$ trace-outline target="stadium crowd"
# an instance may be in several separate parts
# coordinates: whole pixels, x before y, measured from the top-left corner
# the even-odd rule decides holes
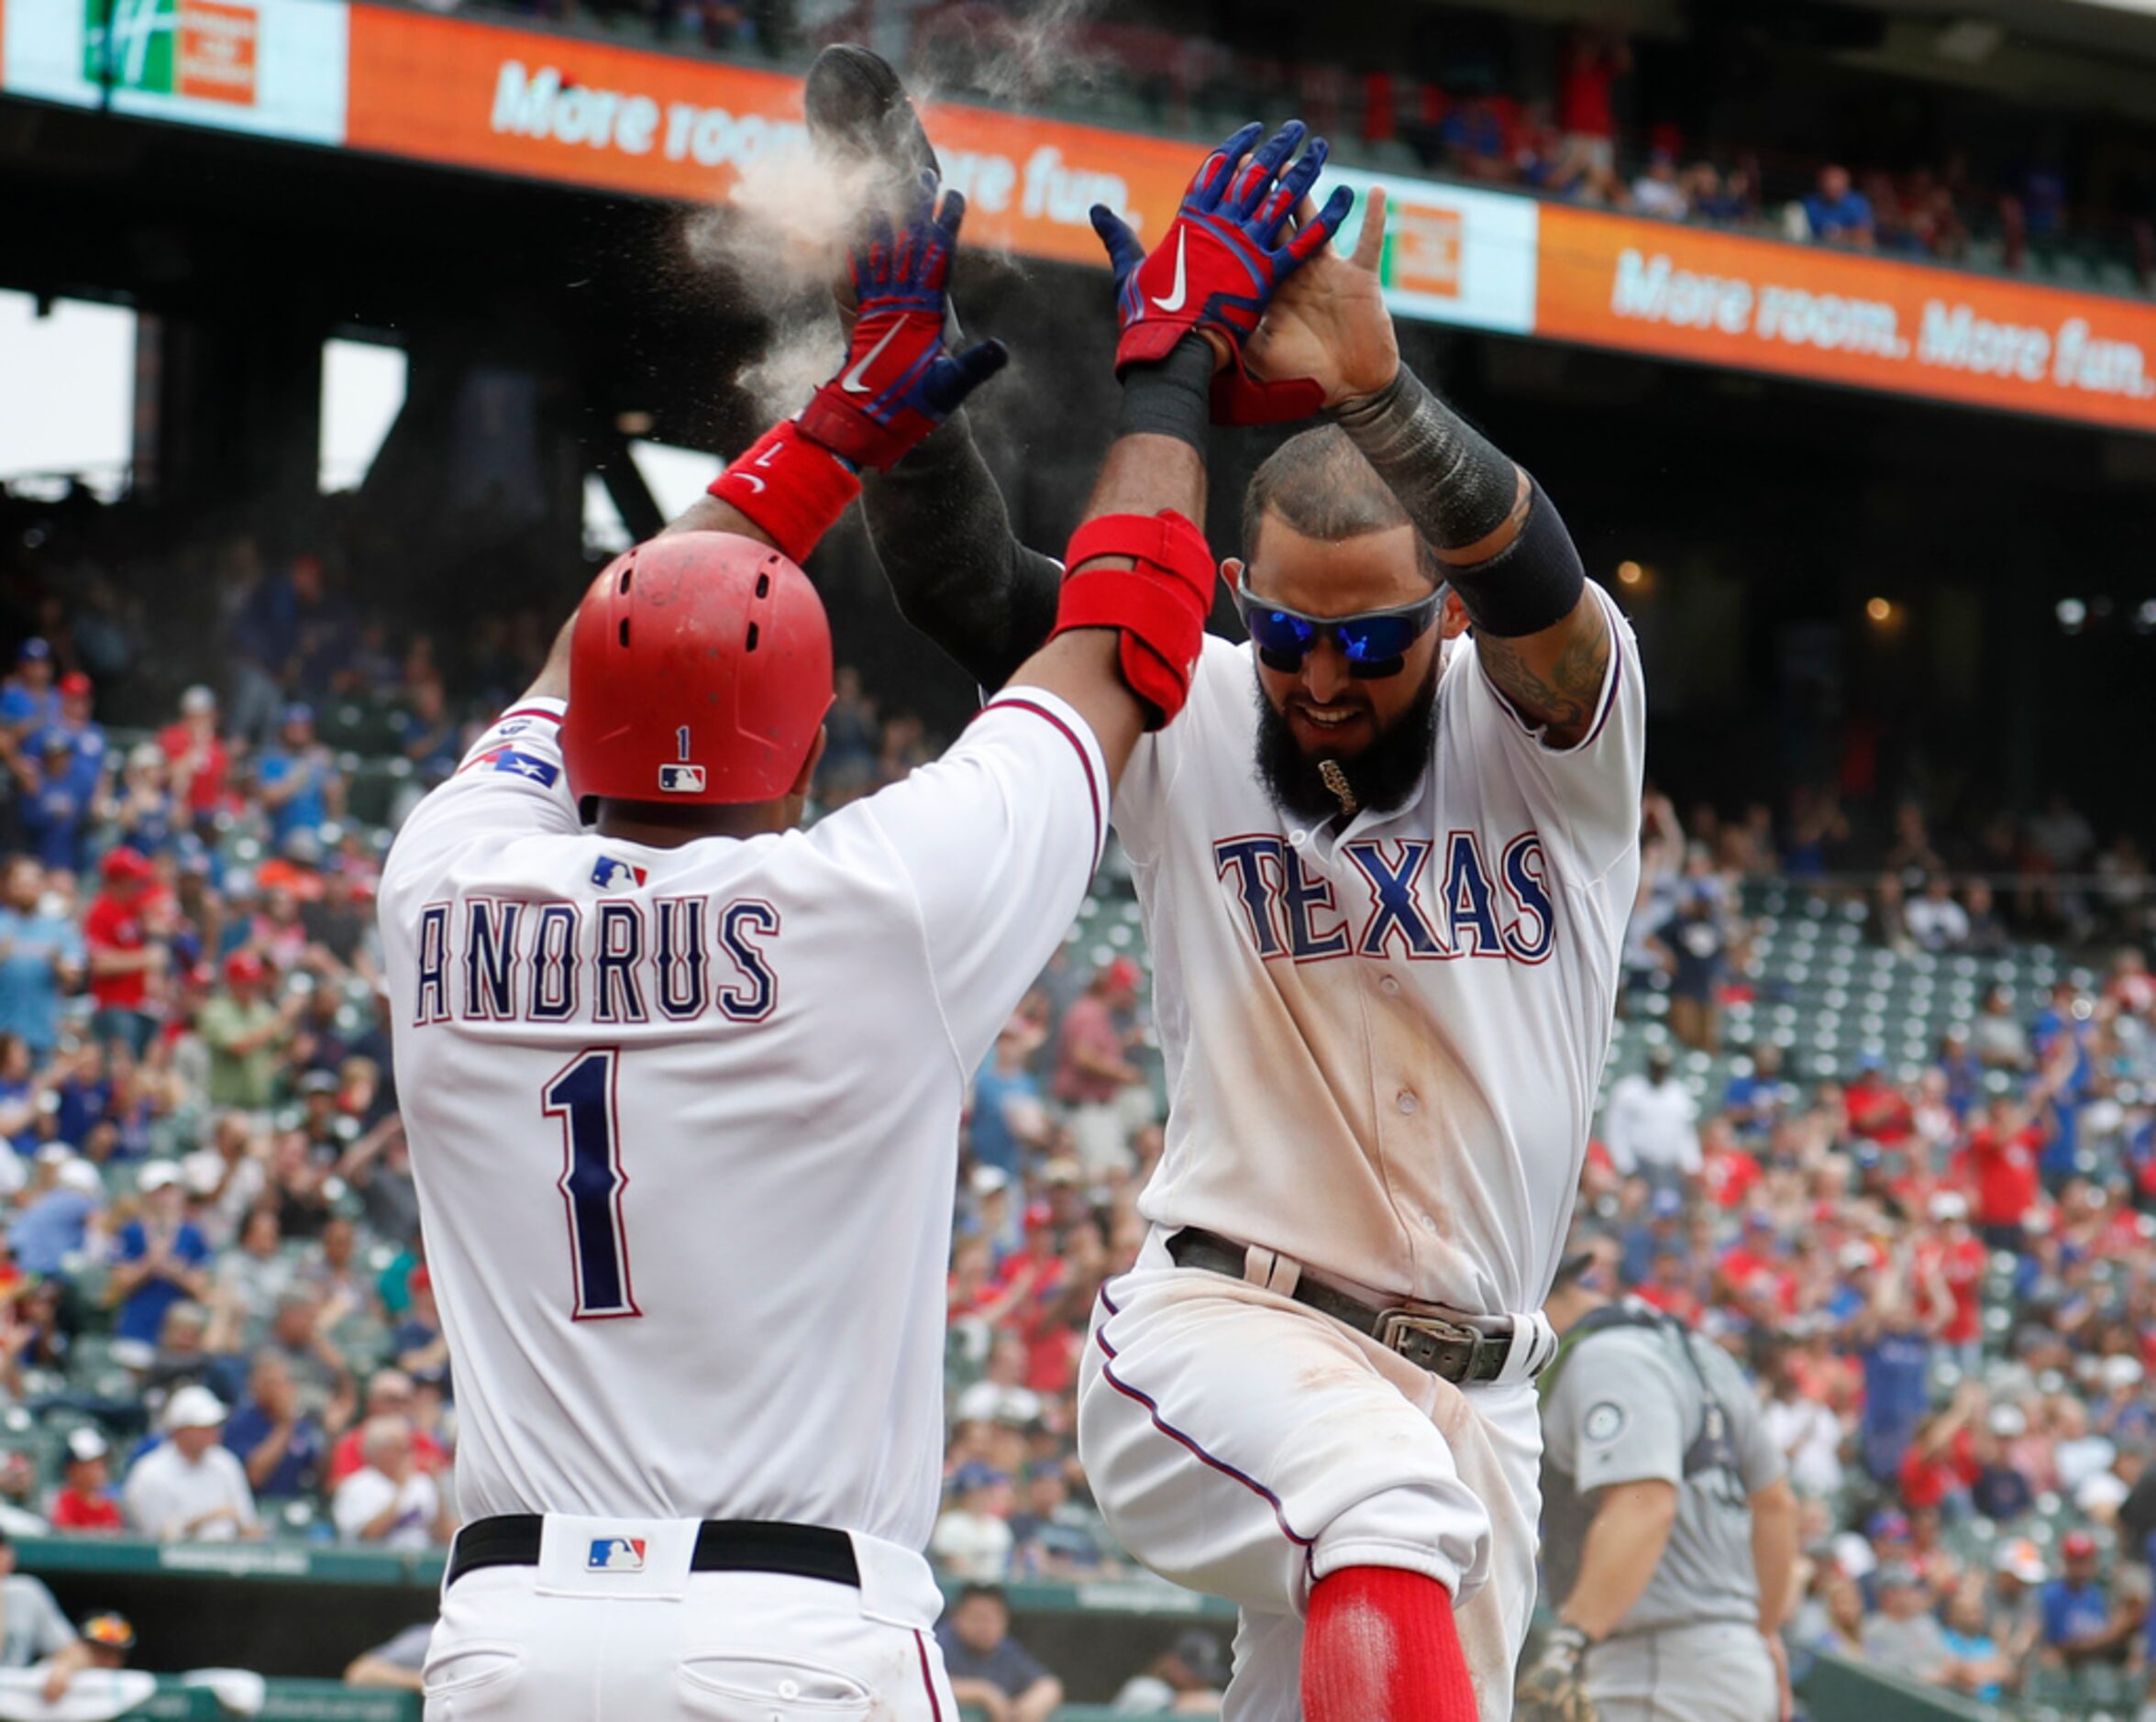
[[[2136,1682],[2150,1655],[2149,1537],[2156,1531],[2156,1004],[2144,864],[2063,802],[1975,826],[1965,848],[1935,841],[1920,807],[1848,805],[1821,789],[1729,819],[1648,797],[1643,886],[1628,949],[1628,1009],[1645,1067],[1619,1075],[1587,1161],[1576,1237],[1604,1281],[1702,1324],[1753,1372],[1805,1501],[1808,1552],[1793,1645],[1848,1651],[1983,1695],[2096,1675]],[[227,690],[193,686],[126,742],[106,735],[79,628],[21,642],[0,698],[0,1529],[168,1539],[303,1537],[389,1549],[425,1548],[454,1525],[455,1385],[429,1287],[380,998],[370,902],[388,828],[350,815],[351,757],[323,744],[312,705],[367,690],[403,759],[402,800],[449,772],[525,642],[504,630],[496,674],[454,697],[423,646],[393,653],[331,597],[306,560],[253,575],[224,612]],[[971,1095],[950,1274],[948,1498],[932,1548],[948,1575],[980,1591],[945,1624],[954,1662],[1011,1716],[1047,1715],[1053,1681],[1011,1640],[1000,1585],[1128,1573],[1090,1501],[1075,1453],[1072,1387],[1095,1294],[1140,1245],[1137,1196],[1162,1148],[1162,1097],[1136,930],[1111,876],[1098,905],[1005,1028]],[[1771,1039],[1726,1049],[1727,1016],[1763,978],[1746,904],[1763,884],[1862,905],[1873,942],[1896,952],[1991,955],[2042,935],[2089,954],[2041,997],[1999,989],[1922,1067],[1789,1071]],[[827,807],[902,776],[940,744],[842,671],[819,800]],[[1221,1645],[1197,1631],[1133,1687],[1190,1707],[1221,1683]],[[1703,1053],[1728,1086],[1697,1092]]]

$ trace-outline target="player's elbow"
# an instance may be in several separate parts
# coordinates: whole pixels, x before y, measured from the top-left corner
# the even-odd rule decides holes
[[[1679,1495],[1675,1485],[1664,1479],[1648,1479],[1613,1488],[1604,1510],[1617,1509],[1629,1530],[1645,1537],[1665,1538],[1676,1520]]]
[[[1749,1496],[1749,1503],[1754,1520],[1795,1518],[1797,1509],[1795,1495],[1786,1477],[1783,1477],[1754,1491]]]

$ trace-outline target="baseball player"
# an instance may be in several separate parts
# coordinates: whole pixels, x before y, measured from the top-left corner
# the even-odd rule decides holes
[[[1110,797],[1144,725],[1170,720],[1185,701],[1212,585],[1199,449],[1139,429],[1114,441],[1071,551],[1056,629],[939,763],[798,832],[833,690],[828,624],[799,563],[857,490],[857,469],[890,466],[1002,359],[1000,348],[943,351],[943,285],[962,206],[955,195],[872,227],[852,262],[861,313],[843,370],[734,463],[672,533],[629,552],[595,580],[538,679],[413,814],[390,855],[380,898],[405,1122],[462,1418],[456,1494],[470,1518],[454,1541],[425,1678],[430,1722],[713,1716],[949,1718],[956,1710],[931,1637],[940,1595],[923,1554],[939,1495],[945,1269],[963,1086],[1079,905],[1104,838]],[[1177,382],[1156,363],[1127,376],[1126,413],[1141,425]]]
[[[1794,1580],[1797,1512],[1782,1456],[1764,1425],[1756,1396],[1731,1358],[1680,1321],[1632,1297],[1612,1302],[1598,1286],[1596,1259],[1585,1251],[1564,1263],[1546,1309],[1562,1344],[1544,1383],[1543,1555],[1547,1590],[1559,1621],[1521,1689],[1550,1722],[1786,1722],[1790,1707],[1786,1659],[1779,1634]]]
[[[1644,707],[1639,667],[1622,615],[1585,574],[1558,513],[1529,476],[1437,399],[1402,364],[1377,279],[1384,200],[1375,192],[1353,257],[1317,248],[1260,316],[1248,308],[1254,253],[1275,242],[1236,193],[1254,127],[1219,151],[1148,251],[1109,210],[1093,213],[1116,271],[1121,360],[1136,363],[1192,317],[1226,355],[1218,377],[1194,380],[1218,417],[1260,423],[1326,412],[1330,425],[1289,438],[1256,474],[1244,505],[1244,557],[1222,564],[1251,643],[1208,637],[1183,722],[1138,746],[1114,807],[1155,963],[1155,1006],[1171,1095],[1166,1154],[1140,1204],[1154,1229],[1135,1268],[1103,1291],[1081,1377],[1079,1448],[1099,1502],[1123,1545],[1159,1573],[1242,1606],[1225,1716],[1233,1721],[1505,1718],[1533,1598],[1540,1435],[1533,1377],[1555,1349],[1542,1307],[1561,1253],[1612,1019],[1620,939],[1636,888]],[[1056,569],[1010,541],[992,481],[956,419],[865,498],[877,549],[904,613],[987,686],[1026,649]],[[884,121],[857,128],[861,148],[905,147],[904,97],[886,72]],[[1161,433],[1196,441],[1206,415],[1197,406]],[[1249,157],[1262,173],[1280,138]]]

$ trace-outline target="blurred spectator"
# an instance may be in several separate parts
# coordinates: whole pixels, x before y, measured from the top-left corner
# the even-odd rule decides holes
[[[0,683],[0,724],[17,742],[59,715],[59,700],[53,687],[54,672],[50,645],[41,637],[26,638],[17,650],[15,670]]]
[[[173,1395],[161,1420],[166,1438],[134,1463],[122,1491],[128,1518],[138,1533],[160,1540],[227,1540],[260,1535],[252,1494],[239,1461],[219,1442],[227,1414],[224,1405],[205,1387],[190,1385]]]
[[[137,1183],[143,1200],[142,1214],[121,1228],[110,1286],[119,1306],[115,1330],[119,1337],[154,1342],[171,1307],[182,1298],[204,1299],[208,1295],[209,1278],[205,1267],[211,1253],[200,1231],[183,1216],[184,1200],[178,1167],[159,1160],[144,1166]]]
[[[271,1104],[280,1070],[279,1050],[292,1036],[300,1001],[296,998],[282,1008],[268,996],[268,969],[260,956],[245,949],[233,952],[223,963],[223,987],[196,1011],[196,1029],[209,1053],[206,1095],[212,1106],[260,1113]]]
[[[83,938],[58,893],[47,894],[45,873],[35,858],[19,855],[8,861],[0,882],[0,1032],[19,1036],[37,1061],[49,1057],[59,1038],[63,995],[74,991],[83,977],[86,953]]]
[[[1099,1179],[1131,1171],[1133,1162],[1128,1138],[1133,1125],[1133,1104],[1149,1111],[1150,1097],[1144,1075],[1128,1057],[1129,1035],[1117,1026],[1117,1016],[1130,1012],[1136,1004],[1141,974],[1136,962],[1119,955],[1096,973],[1085,995],[1073,1002],[1066,1011],[1057,1047],[1054,1096],[1070,1109],[1069,1128],[1081,1166],[1089,1178]]]
[[[1041,1152],[1047,1144],[1051,1126],[1038,1083],[1028,1065],[1045,1037],[1041,1028],[1015,1012],[1000,1031],[989,1061],[976,1076],[969,1126],[972,1157],[978,1165],[991,1166],[1012,1177],[1020,1174],[1022,1151]]]
[[[6,1235],[17,1264],[26,1274],[54,1276],[65,1273],[91,1246],[93,1227],[104,1210],[104,1185],[94,1165],[72,1154],[64,1143],[54,1142],[40,1151],[40,1158],[57,1150],[57,1165],[52,1184],[28,1198]]]
[[[198,684],[186,690],[181,699],[178,718],[159,734],[158,744],[169,764],[169,790],[197,833],[205,833],[224,801],[231,757],[218,730],[218,705],[213,690]]]
[[[120,1506],[110,1486],[108,1442],[93,1428],[79,1428],[70,1432],[64,1451],[63,1481],[53,1499],[49,1518],[56,1533],[120,1534],[125,1528]]]
[[[1881,1567],[1875,1579],[1880,1612],[1865,1619],[1861,1632],[1864,1659],[1882,1668],[1929,1684],[1943,1678],[1951,1657],[1939,1621],[1930,1612],[1922,1580],[1914,1566],[1898,1562]]]
[[[1689,202],[1685,187],[1680,183],[1675,161],[1665,152],[1656,151],[1631,186],[1631,206],[1642,214],[1669,219],[1683,220],[1689,212]]]
[[[1607,174],[1614,170],[1616,132],[1614,88],[1617,80],[1631,70],[1631,55],[1621,36],[1615,30],[1579,28],[1565,42],[1557,91],[1556,122],[1567,147],[1585,166]]]
[[[1674,1077],[1674,1060],[1665,1046],[1651,1050],[1644,1075],[1634,1073],[1619,1078],[1611,1088],[1604,1120],[1604,1142],[1617,1169],[1626,1176],[1637,1172],[1653,1189],[1676,1191],[1685,1180],[1701,1171],[1702,1156],[1697,1124],[1697,1106],[1687,1087]]]
[[[1909,936],[1919,949],[1936,954],[1958,951],[1969,945],[1972,925],[1966,910],[1952,897],[1951,881],[1942,874],[1934,874],[1928,878],[1921,895],[1904,908],[1904,922]]]
[[[364,1466],[337,1485],[331,1511],[341,1542],[394,1549],[424,1549],[431,1543],[448,1542],[452,1525],[445,1503],[432,1477],[414,1463],[412,1429],[404,1418],[386,1416],[370,1418],[360,1430]]]
[[[1124,1683],[1114,1698],[1113,1709],[1122,1713],[1218,1716],[1229,1673],[1227,1659],[1216,1636],[1195,1628],[1182,1634],[1142,1672]]]
[[[1719,991],[1725,978],[1728,940],[1710,886],[1703,880],[1686,878],[1675,911],[1652,941],[1669,979],[1670,1029],[1681,1043],[1691,1049],[1711,1052],[1719,1050]]]
[[[357,1687],[397,1690],[417,1694],[425,1691],[423,1672],[434,1627],[432,1620],[405,1628],[386,1642],[361,1653],[344,1670],[343,1683]]]
[[[241,1460],[256,1499],[291,1499],[312,1496],[321,1486],[328,1443],[318,1417],[302,1407],[289,1367],[279,1355],[266,1352],[257,1356],[249,1377],[249,1397],[229,1418],[223,1434],[224,1445]]]
[[[2117,1663],[2126,1661],[2134,1650],[2147,1611],[2147,1599],[2117,1595],[2099,1575],[2098,1551],[2094,1537],[2085,1531],[2073,1531],[2060,1540],[2062,1572],[2045,1584],[2037,1595],[2042,1623],[2040,1657],[2047,1665],[2072,1668],[2093,1662]]]
[[[1981,1574],[1972,1574],[1956,1584],[1945,1606],[1941,1641],[1945,1659],[1939,1677],[1944,1684],[1987,1704],[1997,1703],[2013,1670],[2002,1646],[1992,1635],[1988,1625],[1985,1583]]]
[[[335,1486],[364,1466],[363,1427],[383,1418],[411,1421],[416,1410],[417,1397],[414,1381],[401,1370],[386,1368],[377,1371],[368,1382],[363,1423],[356,1424],[338,1439],[330,1455],[327,1481]],[[414,1463],[429,1474],[446,1471],[448,1453],[426,1428],[415,1425],[412,1431]]]
[[[1062,1702],[1062,1684],[1009,1633],[1009,1611],[1001,1590],[990,1584],[968,1584],[935,1632],[955,1695],[960,1705],[981,1708],[990,1722],[1046,1722]]]
[[[0,1669],[25,1669],[41,1666],[48,1672],[42,1695],[49,1705],[63,1699],[76,1672],[91,1664],[92,1658],[48,1587],[40,1579],[16,1572],[16,1551],[6,1531],[0,1531]]]
[[[88,958],[89,989],[94,1007],[91,1028],[98,1041],[119,1039],[139,1056],[149,1040],[156,1021],[149,1012],[151,979],[164,974],[170,958],[165,944],[152,934],[154,870],[144,855],[123,845],[107,852],[101,865],[102,888],[83,917],[83,934]]]
[[[256,775],[261,801],[270,813],[272,842],[281,849],[297,832],[312,833],[344,813],[346,786],[330,751],[315,739],[314,709],[304,703],[293,703],[283,710],[276,741],[265,748],[257,761]]]
[[[1848,170],[1831,163],[1819,170],[1817,191],[1803,199],[1801,207],[1811,238],[1823,243],[1862,249],[1874,248],[1874,211],[1865,196],[1852,188]]]
[[[1010,1475],[977,1462],[962,1464],[950,1480],[953,1504],[939,1517],[931,1538],[930,1551],[953,1576],[975,1584],[1000,1584],[1009,1574],[1014,1540],[1008,1522],[1013,1503]]]

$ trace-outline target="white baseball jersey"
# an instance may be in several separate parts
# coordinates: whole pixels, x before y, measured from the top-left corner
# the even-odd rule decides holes
[[[1075,711],[1040,690],[1018,689],[990,704],[944,759],[801,832],[649,848],[582,830],[563,775],[556,702],[527,702],[495,725],[413,815],[390,855],[381,896],[399,1082],[436,1287],[459,1389],[459,1501],[467,1518],[529,1512],[791,1520],[850,1529],[918,1551],[932,1530],[940,1481],[945,1274],[964,1085],[1077,911],[1098,856],[1109,792],[1098,744]]]
[[[1539,1308],[1559,1260],[1613,1018],[1620,944],[1636,889],[1644,718],[1642,680],[1629,624],[1600,588],[1589,588],[1609,614],[1613,651],[1588,735],[1573,748],[1551,748],[1486,677],[1470,639],[1452,647],[1438,687],[1432,764],[1407,804],[1389,813],[1359,812],[1344,830],[1307,829],[1276,806],[1253,768],[1258,694],[1250,648],[1209,636],[1189,704],[1176,725],[1144,740],[1122,778],[1114,809],[1154,954],[1155,1015],[1171,1094],[1166,1153],[1139,1205],[1157,1225],[1200,1227],[1283,1253],[1355,1286],[1487,1314]]]

